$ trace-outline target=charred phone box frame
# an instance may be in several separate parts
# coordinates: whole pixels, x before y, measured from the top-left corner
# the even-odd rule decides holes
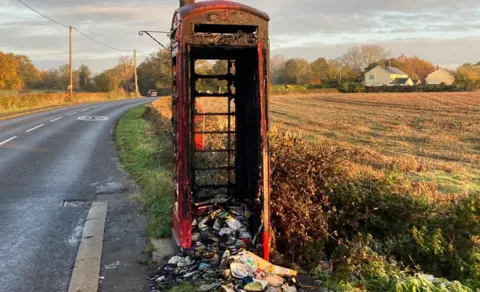
[[[173,235],[178,245],[183,248],[190,248],[192,244],[192,221],[213,205],[223,203],[240,202],[247,204],[253,214],[249,220],[250,231],[254,234],[261,230],[260,241],[264,258],[268,261],[270,236],[270,196],[269,167],[267,89],[269,51],[268,24],[269,18],[266,14],[248,6],[230,1],[205,1],[180,7],[174,14],[171,31],[172,67],[172,119],[175,160],[173,206]],[[197,72],[195,65],[199,60],[224,60],[226,65],[225,74],[215,75],[203,75]],[[199,111],[197,104],[201,98],[216,99],[226,106],[224,110],[216,112]],[[210,79],[223,80],[226,84],[226,90],[202,92],[198,87],[199,82]],[[223,117],[225,121],[224,127],[217,129],[206,129],[198,125],[207,118]],[[198,148],[198,136],[214,136],[222,142],[221,147],[203,146]],[[217,163],[209,164],[205,156],[214,156]],[[207,181],[213,174],[218,174],[214,181]]]

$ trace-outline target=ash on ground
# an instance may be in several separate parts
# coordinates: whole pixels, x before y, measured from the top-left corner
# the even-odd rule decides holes
[[[152,282],[152,291],[167,291],[171,288],[183,282],[188,282],[197,286],[196,291],[221,291],[225,292],[248,291],[291,292],[296,291],[301,287],[296,280],[297,272],[292,270],[274,265],[257,256],[262,247],[260,237],[262,226],[255,235],[250,233],[248,224],[251,213],[246,204],[237,204],[220,207],[216,206],[208,207],[204,213],[192,222],[192,238],[193,246],[170,258],[168,262],[159,268],[155,276],[151,278]]]

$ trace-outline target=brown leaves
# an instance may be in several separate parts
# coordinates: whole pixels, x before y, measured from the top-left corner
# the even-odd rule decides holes
[[[20,67],[19,69],[20,64],[14,55],[4,53],[0,52],[0,89],[18,89],[22,88],[23,84],[23,80],[19,73]]]
[[[308,246],[322,243],[330,234],[328,222],[335,209],[330,204],[327,194],[329,190],[329,186],[345,174],[347,161],[354,154],[349,150],[329,145],[311,144],[300,139],[294,135],[273,132],[271,136],[272,198],[272,218],[275,229],[278,235],[277,239],[279,251],[290,255],[301,261],[311,255]]]

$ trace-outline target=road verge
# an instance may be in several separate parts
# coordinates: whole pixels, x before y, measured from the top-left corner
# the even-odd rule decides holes
[[[168,149],[170,145],[169,139],[157,135],[149,120],[149,113],[148,106],[143,105],[134,108],[126,113],[118,122],[115,129],[115,140],[119,154],[121,163],[124,169],[135,182],[140,189],[141,194],[137,197],[142,201],[149,220],[149,224],[147,230],[149,236],[159,238],[171,236],[171,199],[172,187],[171,183],[172,179],[171,174],[171,154],[169,155],[163,150]]]

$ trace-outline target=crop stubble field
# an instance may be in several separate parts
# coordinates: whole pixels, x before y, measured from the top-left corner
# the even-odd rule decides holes
[[[412,180],[423,185],[436,185],[442,194],[463,194],[480,189],[480,93],[434,93],[338,94],[334,93],[308,96],[274,96],[270,98],[270,123],[274,129],[299,133],[303,138],[320,143],[339,143],[351,147],[360,148],[365,154],[360,161],[352,161],[352,172],[368,172],[374,175],[382,175],[385,169],[393,165],[408,174]],[[210,98],[205,98],[199,102],[205,112],[226,109],[226,103]]]

